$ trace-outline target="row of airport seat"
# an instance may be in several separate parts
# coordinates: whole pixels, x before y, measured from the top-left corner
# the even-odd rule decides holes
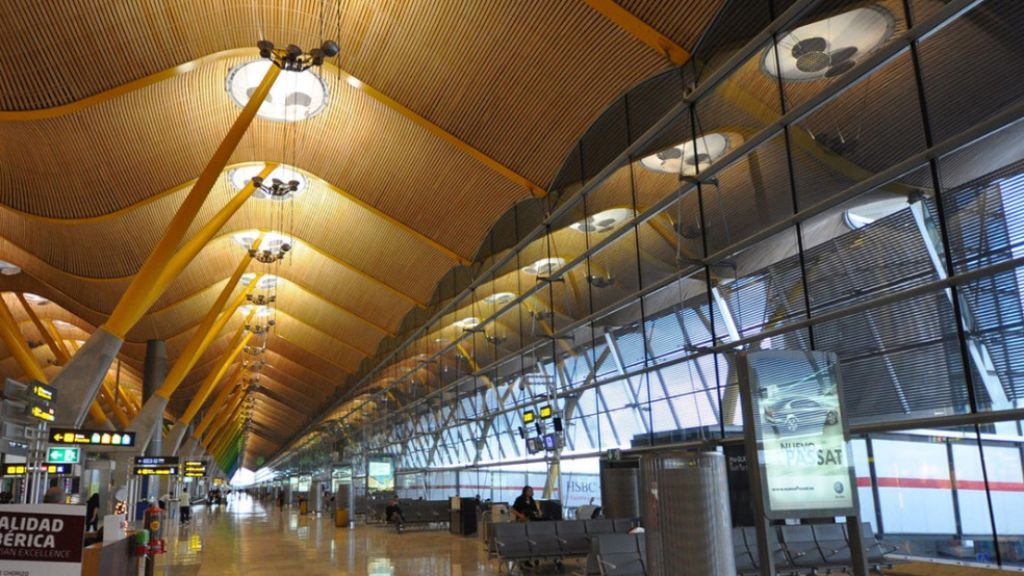
[[[544,560],[561,560],[574,557],[585,557],[591,553],[594,540],[599,536],[613,534],[625,534],[632,528],[633,522],[629,519],[594,519],[588,520],[540,521],[524,523],[495,523],[490,526],[489,531],[488,551],[505,563],[529,562]]]
[[[847,524],[816,524],[812,525],[790,525],[776,526],[768,532],[768,539],[777,573],[789,572],[793,573],[843,571],[852,565],[852,560],[848,528]],[[755,527],[733,528],[733,541],[737,572],[741,574],[753,574],[759,571],[759,550]],[[878,572],[886,563],[886,555],[896,550],[895,546],[888,545],[876,539],[871,523],[865,522],[860,525],[862,542],[868,565]]]
[[[405,524],[417,524],[448,523],[450,519],[450,505],[448,500],[411,500],[399,502]],[[374,501],[369,503],[368,508],[372,520],[380,522],[386,521],[385,509],[387,505],[387,501]]]
[[[645,537],[643,533],[635,534],[621,534],[617,533],[600,535],[591,540],[591,549],[588,555],[583,572],[577,573],[577,576],[647,576],[647,562]]]

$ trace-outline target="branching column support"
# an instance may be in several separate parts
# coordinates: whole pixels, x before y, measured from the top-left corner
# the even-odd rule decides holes
[[[182,244],[184,238],[226,165],[270,91],[280,72],[278,66],[271,66],[197,180],[161,238],[134,278],[106,323],[91,336],[82,349],[68,364],[54,382],[63,391],[58,399],[57,422],[61,425],[77,427],[84,418],[86,406],[90,405],[99,390],[103,377],[122,345],[126,335],[164,292],[186,266],[245,202],[255,189],[251,182],[225,205],[194,237]],[[267,163],[261,175],[265,177],[277,166]]]
[[[133,422],[130,429],[137,434],[137,445],[145,449],[153,435],[162,423],[163,419],[162,415],[171,397],[201,357],[245,301],[247,296],[257,284],[259,277],[254,278],[230,303],[227,302],[249,264],[250,258],[247,253],[242,259],[206,315],[192,335],[178,359],[169,372],[162,386],[148,399],[140,412]],[[233,348],[246,324],[252,319],[252,311],[244,324],[240,327],[231,346]],[[169,445],[175,444],[168,437]]]
[[[192,421],[215,387],[226,374],[228,370],[251,339],[253,334],[246,331],[244,326],[241,326],[233,341],[228,353],[221,361],[215,370],[211,371],[202,384],[199,391],[195,394],[185,411],[175,424],[168,436],[166,450],[170,454],[176,454],[188,426]],[[236,375],[240,377],[241,367]]]

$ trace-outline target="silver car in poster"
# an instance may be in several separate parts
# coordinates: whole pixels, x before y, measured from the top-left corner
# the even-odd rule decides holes
[[[839,422],[838,400],[836,396],[793,396],[774,401],[764,407],[763,421],[772,426],[777,435],[792,434],[814,430],[819,430],[825,425],[833,425]]]

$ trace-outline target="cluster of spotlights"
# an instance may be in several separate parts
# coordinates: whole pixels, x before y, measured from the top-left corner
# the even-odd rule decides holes
[[[245,297],[249,303],[256,306],[266,306],[275,302],[276,302],[276,295],[272,294],[271,295],[259,294],[249,294]]]
[[[273,43],[267,40],[261,40],[257,44],[261,57],[272,61],[275,65],[284,70],[297,72],[306,70],[313,66],[321,66],[326,58],[337,56],[340,51],[338,44],[332,40],[325,41],[322,45],[307,52],[297,45],[291,44],[284,48],[276,48]]]
[[[269,333],[269,332],[276,323],[272,318],[263,323],[245,324],[245,330],[257,336],[263,336]]]
[[[295,194],[300,189],[302,182],[296,179],[286,181],[276,178],[271,178],[269,183],[263,178],[259,176],[255,176],[250,180],[254,188],[262,193],[261,197],[272,199],[285,199]]]
[[[261,263],[266,264],[270,264],[283,259],[291,249],[290,243],[282,243],[279,247],[262,249],[249,248],[248,252],[251,257]]]

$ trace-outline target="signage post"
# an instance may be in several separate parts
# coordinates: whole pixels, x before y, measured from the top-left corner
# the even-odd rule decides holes
[[[856,480],[849,448],[849,435],[844,408],[838,361],[835,353],[814,351],[767,350],[741,353],[737,360],[744,422],[744,433],[762,575],[774,574],[768,524],[769,519],[798,518],[831,518],[844,515],[854,528],[849,530],[851,550],[861,550],[860,554],[853,554],[855,576],[864,576],[866,569],[860,537]]]
[[[37,504],[19,505],[0,505],[0,534],[3,538],[0,547],[0,573],[27,576],[78,576],[81,572],[83,541],[85,529],[85,507],[56,504]]]
[[[48,424],[55,420],[55,412],[52,404],[57,401],[57,389],[36,381],[25,384],[12,379],[6,379],[4,383],[2,409],[0,413],[5,424],[5,433],[9,424],[12,432],[24,434],[26,442],[26,456],[29,462],[38,463],[42,461],[45,453],[45,441]],[[26,484],[22,489],[24,496],[23,500],[29,503],[38,503],[41,499],[47,482],[46,467],[32,466],[29,471]]]

